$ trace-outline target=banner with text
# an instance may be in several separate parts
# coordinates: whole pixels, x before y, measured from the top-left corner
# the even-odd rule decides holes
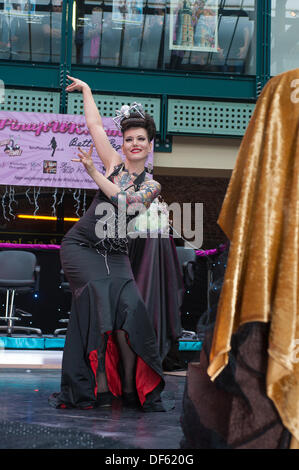
[[[7,185],[56,187],[71,188],[98,189],[80,162],[71,162],[72,158],[77,158],[78,152],[78,147],[88,151],[92,141],[84,116],[80,115],[74,115],[43,113],[0,111],[0,185]],[[111,118],[103,118],[103,124],[111,145],[124,158],[121,149],[123,139],[122,135]],[[93,154],[94,164],[100,172],[104,173],[104,167],[94,147]],[[146,164],[146,170],[152,174],[153,170],[153,152],[148,157]]]

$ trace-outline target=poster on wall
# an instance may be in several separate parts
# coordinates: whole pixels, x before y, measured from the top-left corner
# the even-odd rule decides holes
[[[170,50],[196,51],[205,52],[217,52],[218,46],[218,0],[171,0],[170,5],[170,22],[169,45]]]
[[[46,113],[0,111],[0,161],[1,185],[53,187],[92,189],[99,189],[87,173],[83,165],[79,162],[73,162],[72,158],[77,158],[79,147],[85,150],[89,150],[92,140],[84,116]],[[123,142],[122,134],[117,128],[112,118],[102,118],[104,127],[108,138],[113,148],[122,155],[121,147]],[[94,165],[102,174],[106,171],[94,147],[93,154]],[[153,169],[153,154],[151,152],[145,165],[148,172],[152,175]]]
[[[36,6],[36,0],[5,0],[4,5],[4,11],[12,13],[17,16],[18,12],[21,15],[25,13],[31,14],[33,15],[35,14]]]
[[[113,0],[112,15],[112,20],[116,23],[130,23],[141,24],[143,21],[143,0]]]
[[[13,36],[19,36],[17,35],[22,29],[25,23],[27,24],[32,23],[40,23],[40,15],[36,11],[36,0],[5,0],[3,10],[0,11],[0,14],[5,17],[5,22],[10,25],[11,30],[12,34],[14,32]],[[24,36],[22,38],[24,41]]]

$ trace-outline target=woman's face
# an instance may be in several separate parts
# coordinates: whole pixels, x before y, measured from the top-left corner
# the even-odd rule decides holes
[[[130,128],[125,131],[123,138],[122,150],[127,159],[134,161],[139,161],[147,158],[148,154],[152,151],[152,145],[148,139],[148,135],[146,129],[142,128]]]

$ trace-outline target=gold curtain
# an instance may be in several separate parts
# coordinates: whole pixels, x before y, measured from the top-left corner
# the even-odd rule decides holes
[[[264,88],[259,98],[245,135],[242,141],[236,163],[219,217],[218,223],[230,241],[230,251],[222,290],[219,302],[208,371],[212,380],[220,373],[227,364],[232,334],[238,330],[239,326],[247,322],[270,322],[267,377],[267,395],[274,403],[284,424],[293,436],[291,448],[298,448],[299,436],[299,358],[298,279],[299,257],[298,253],[299,239],[299,68],[272,78]]]

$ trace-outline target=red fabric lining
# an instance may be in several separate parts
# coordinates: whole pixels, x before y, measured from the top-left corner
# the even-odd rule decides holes
[[[90,352],[89,357],[90,365],[95,377],[95,385],[96,383],[94,390],[95,398],[97,395],[97,378],[98,360],[98,354],[96,350],[94,350]]]
[[[106,352],[105,359],[105,364],[107,380],[109,389],[114,396],[121,396],[122,392],[122,386],[120,377],[118,369],[119,357],[118,349],[112,334],[110,334],[108,339]]]
[[[145,363],[141,357],[137,356],[136,377],[136,387],[139,398],[142,406],[145,403],[146,395],[155,389],[161,381],[161,377],[150,367]]]
[[[161,377],[149,366],[145,363],[141,357],[137,356],[136,373],[136,388],[141,405],[143,405],[146,399],[146,395],[156,388],[161,381]],[[116,342],[115,341],[113,335],[110,334],[108,340],[105,360],[108,385],[111,392],[116,396],[121,396],[122,392],[122,386],[118,370],[119,354]],[[125,334],[129,345],[130,343],[128,334]]]
[[[118,368],[119,361],[120,359],[117,345],[111,332],[106,332],[109,336],[108,338],[105,359],[105,364],[107,380],[109,389],[113,395],[118,397],[122,395],[122,386]],[[141,357],[137,355],[136,374],[136,388],[141,405],[143,405],[146,399],[146,395],[155,389],[161,381],[161,377],[151,367],[147,365]],[[95,377],[96,384],[94,392],[96,397],[97,393],[97,378],[98,358],[98,354],[96,350],[90,352],[89,357],[90,364]],[[128,334],[125,335],[129,344],[130,344]]]

